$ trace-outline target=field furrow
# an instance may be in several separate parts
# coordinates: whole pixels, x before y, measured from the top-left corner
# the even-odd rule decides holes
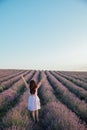
[[[19,73],[12,78],[7,80],[8,81],[3,81],[5,82],[1,83],[0,88],[0,93],[4,91],[5,90],[6,90],[11,87],[14,86],[15,82],[17,82],[21,79],[20,75],[23,74],[23,75],[27,75],[30,71],[24,71],[26,72]]]
[[[16,74],[17,73],[21,71],[25,71],[23,70],[18,70],[14,69],[16,70],[13,70],[9,69],[11,70],[7,69],[0,69],[0,79],[3,78],[3,80],[5,76],[6,77],[14,73]]]
[[[51,84],[55,90],[55,92],[59,100],[63,103],[70,109],[78,115],[78,117],[79,117],[87,123],[87,104],[86,104],[83,102],[73,94],[60,82],[49,72],[47,70],[46,73],[48,77],[48,79]]]
[[[12,107],[10,106],[14,106],[14,105],[17,101],[19,98],[22,92],[23,93],[25,89],[25,88],[23,84],[23,82],[21,78],[20,81],[16,82],[13,87],[12,87],[9,89],[5,91],[0,94],[0,119],[4,116],[7,111]],[[35,73],[35,71],[32,71],[27,75],[26,80],[29,80]]]
[[[20,70],[22,71],[14,72],[12,73],[7,75],[7,76],[3,78],[4,77],[0,78],[0,83],[4,83],[2,82],[7,81],[15,77],[16,76],[21,74],[22,73],[28,71],[26,70]]]
[[[87,73],[81,72],[75,72],[55,71],[51,71],[21,70],[0,70],[0,89],[2,88],[1,92],[0,93],[0,130],[87,130],[87,85],[85,81],[83,80],[86,80]],[[21,75],[25,76],[25,80],[29,83],[31,79],[35,80],[37,84],[45,75],[46,77],[45,81],[42,84],[38,91],[38,95],[40,98],[41,105],[41,109],[39,111],[40,116],[39,114],[40,119],[38,123],[34,122],[33,122],[31,114],[28,110],[28,100],[29,94],[27,89],[24,84],[23,80],[21,79]],[[82,80],[79,79],[81,78]]]
[[[62,76],[71,81],[80,87],[85,89],[86,91],[87,89],[87,83],[84,82],[76,79],[69,76],[67,76],[61,73],[57,72],[58,74]]]
[[[71,111],[63,104],[57,99],[54,93],[54,91],[52,87],[48,81],[47,78],[44,83],[42,85],[39,92],[40,93],[40,97],[42,104],[42,108],[40,116],[41,120],[40,118],[40,125],[44,126],[43,127],[43,130],[57,130],[57,129],[61,130],[59,129],[64,130],[72,130],[73,127],[73,130],[87,130],[87,129],[84,123],[82,123],[80,119],[76,116],[74,112]],[[45,73],[43,72],[41,72],[41,78],[44,77]]]
[[[4,116],[4,118],[2,120],[3,124],[2,122],[4,129],[11,129],[16,128],[22,130],[27,129],[32,130],[33,126],[34,125],[29,113],[28,108],[27,110],[27,105],[29,93],[27,90],[22,94],[24,95],[21,95],[21,97],[18,103],[17,105],[16,103],[16,106],[12,108],[12,109],[7,112],[6,116]],[[26,76],[25,78],[28,82],[32,79],[34,79],[37,83],[38,81],[39,72],[35,72],[33,76],[30,78],[28,79]]]
[[[77,86],[77,85],[72,82],[61,76],[55,72],[51,72],[51,74],[52,74],[66,87],[67,87],[70,92],[74,93],[77,97],[83,101],[85,101],[87,104],[87,91],[86,91],[82,88]]]
[[[75,73],[67,72],[60,72],[63,74],[67,76],[71,77],[75,79],[80,80],[86,83],[87,83],[87,79],[86,81],[87,76],[86,74],[86,77],[82,76],[85,74],[83,72],[83,75],[80,73],[79,72],[77,73],[73,72]]]

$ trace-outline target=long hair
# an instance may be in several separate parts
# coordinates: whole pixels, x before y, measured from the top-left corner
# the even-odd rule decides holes
[[[30,89],[30,93],[32,94],[35,94],[37,86],[36,82],[33,80],[30,81],[30,87],[29,85]]]

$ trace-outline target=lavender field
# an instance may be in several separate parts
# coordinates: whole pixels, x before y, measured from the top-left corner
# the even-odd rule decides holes
[[[0,130],[87,130],[87,72],[78,72],[58,71],[46,71],[26,70],[0,70]],[[46,79],[43,83],[39,89],[38,94],[40,98],[41,104],[41,108],[39,112],[40,114],[40,121],[37,123],[33,122],[30,114],[28,110],[27,111],[28,92],[26,87],[25,87],[23,82],[21,78],[21,74],[23,74],[28,84],[31,79],[33,79],[38,83],[46,74]]]

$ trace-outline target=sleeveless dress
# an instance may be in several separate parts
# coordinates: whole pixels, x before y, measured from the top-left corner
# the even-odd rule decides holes
[[[28,99],[28,110],[33,111],[37,110],[41,108],[40,105],[40,100],[37,94],[37,88],[35,94],[31,94],[31,92]]]

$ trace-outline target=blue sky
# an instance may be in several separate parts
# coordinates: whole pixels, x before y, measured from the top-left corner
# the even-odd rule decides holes
[[[54,70],[82,70],[87,71],[87,17],[87,4],[86,0],[0,0],[0,68],[3,69],[21,69]]]

